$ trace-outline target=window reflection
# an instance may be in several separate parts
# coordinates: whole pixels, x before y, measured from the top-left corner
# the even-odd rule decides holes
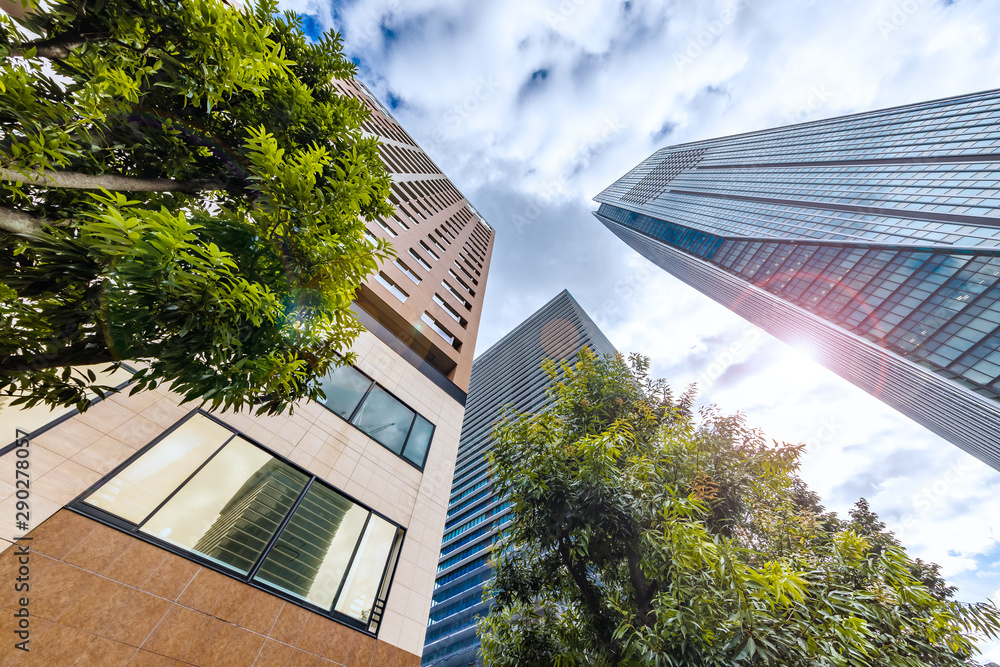
[[[413,421],[415,413],[385,391],[381,387],[375,386],[370,393],[361,409],[355,417],[353,423],[372,437],[397,454],[401,453],[406,440],[407,434]]]
[[[397,536],[397,528],[379,517],[372,515],[353,563],[335,607],[337,611],[362,621],[367,621],[379,587],[386,562]]]
[[[328,487],[314,484],[309,490],[256,575],[257,579],[329,610],[332,605],[368,516],[369,512]]]
[[[322,384],[322,388],[326,396],[325,405],[343,418],[348,419],[352,415],[373,382],[351,366],[341,366],[325,378]]]
[[[165,499],[176,489],[206,460],[234,435],[230,430],[201,415],[194,415],[120,473],[103,485],[86,499],[87,503],[134,523],[139,524]]]
[[[405,457],[418,466],[423,467],[426,456],[434,430],[434,425],[419,415],[417,415],[408,439],[404,453]]]
[[[343,366],[337,368],[323,380],[322,385],[326,398],[322,403],[334,412],[395,453],[422,469],[434,430],[433,425],[353,366]]]
[[[304,474],[279,461],[244,439],[236,438],[228,445],[141,527],[142,531],[200,554],[243,573],[249,572],[301,492],[307,479]]]
[[[374,631],[380,619],[403,530],[333,489],[202,414],[195,414],[146,450],[76,506],[83,511],[96,507],[123,520],[129,533],[142,533],[208,560],[240,579],[315,605],[332,615],[335,610]],[[432,425],[424,422],[413,431],[419,441]],[[409,422],[402,435],[409,434]]]

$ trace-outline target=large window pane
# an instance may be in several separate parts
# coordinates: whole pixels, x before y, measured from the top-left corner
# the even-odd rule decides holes
[[[415,413],[385,391],[381,387],[375,386],[369,394],[362,407],[353,421],[354,424],[397,454],[401,453]]]
[[[325,405],[345,419],[349,419],[372,382],[352,366],[341,366],[323,380],[321,385],[326,397]]]
[[[200,554],[243,573],[249,572],[308,481],[304,474],[281,462],[246,440],[236,437],[141,527],[142,531]]]
[[[422,467],[434,430],[434,426],[420,415],[417,415],[407,441],[404,456],[415,464]]]
[[[381,587],[378,591],[377,596],[377,602],[369,619],[368,631],[377,632],[382,619],[389,590],[392,581],[398,564],[399,554],[402,544],[402,530],[397,530],[396,533],[393,546],[389,556],[387,567],[383,578]]]
[[[383,572],[389,555],[397,535],[397,528],[373,513],[353,563],[335,607],[337,611],[362,621],[367,621],[376,597]]]
[[[140,523],[165,499],[176,489],[206,460],[233,435],[230,430],[201,415],[196,415],[188,420],[113,478],[107,482],[86,499],[87,503],[136,524]]]
[[[369,512],[330,488],[313,483],[258,572],[255,578],[326,609],[330,609],[359,539]]]
[[[376,632],[404,531],[311,476],[286,463],[204,415],[191,416],[87,498],[85,503],[122,517],[136,526],[129,530],[145,534],[206,559],[245,582],[256,583],[367,624],[368,631]],[[362,421],[378,433],[378,426],[386,426],[400,447],[416,416],[381,389],[371,405],[383,422]],[[411,437],[412,457],[422,457],[434,427],[420,417]]]

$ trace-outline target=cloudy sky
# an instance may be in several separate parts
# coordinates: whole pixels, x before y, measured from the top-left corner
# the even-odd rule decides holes
[[[497,232],[478,350],[484,349],[562,289],[568,288],[620,349],[650,355],[656,372],[679,388],[698,380],[705,400],[748,415],[749,421],[779,440],[810,443],[802,474],[830,508],[843,513],[863,495],[915,556],[938,562],[965,602],[1000,598],[1000,475],[640,258],[594,219],[592,197],[661,146],[1000,87],[1000,13],[990,0],[678,0],[284,0],[283,5],[307,16],[310,27],[339,30],[364,79]],[[1000,645],[984,646],[986,657],[1000,661]]]

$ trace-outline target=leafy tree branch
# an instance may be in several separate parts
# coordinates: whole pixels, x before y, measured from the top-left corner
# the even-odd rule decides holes
[[[496,428],[490,458],[495,489],[511,503],[511,518],[491,560],[496,574],[484,597],[492,608],[478,626],[486,665],[513,665],[815,666],[955,667],[974,664],[976,638],[999,636],[1000,612],[993,604],[966,605],[953,600],[954,590],[940,578],[937,566],[912,559],[861,499],[846,521],[826,512],[796,474],[802,446],[768,443],[739,416],[723,416],[710,407],[694,414],[690,391],[675,399],[665,382],[648,377],[648,360],[638,356],[597,359],[585,349],[576,365],[549,365],[553,386],[548,407],[538,415],[505,414]]]
[[[111,0],[99,3],[61,0],[33,6],[19,19],[0,15],[0,336],[0,392],[30,406],[39,402],[85,408],[97,381],[62,371],[65,365],[143,361],[133,387],[139,390],[167,382],[189,400],[206,400],[211,406],[281,412],[301,399],[321,397],[320,382],[333,366],[350,360],[349,346],[362,328],[349,309],[356,289],[393,252],[388,243],[365,240],[365,222],[391,213],[388,176],[379,157],[377,140],[361,131],[368,111],[361,101],[339,94],[332,82],[355,74],[335,34],[308,41],[295,14],[279,14],[273,0],[233,7],[220,0]]]

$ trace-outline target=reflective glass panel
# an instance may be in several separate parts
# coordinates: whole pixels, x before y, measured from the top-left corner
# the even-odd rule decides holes
[[[321,386],[326,396],[325,405],[345,419],[349,419],[368,389],[373,382],[353,367],[348,365],[339,367],[324,379]]]
[[[372,515],[349,573],[335,607],[337,611],[362,621],[367,621],[373,605],[387,560],[396,538],[397,528],[379,517]]]
[[[141,523],[153,510],[188,478],[193,472],[233,435],[230,430],[201,415],[196,415],[189,419],[113,478],[109,480],[86,499],[87,503],[136,524]]]
[[[419,415],[417,415],[406,444],[406,448],[404,452],[404,457],[422,468],[434,430],[434,426],[428,421]]]
[[[283,463],[244,439],[236,437],[140,528],[144,532],[207,557],[242,573],[249,571],[278,528],[308,480],[304,474]]]
[[[401,453],[411,424],[415,413],[385,391],[381,387],[375,386],[370,393],[353,421],[356,426],[397,454]]]
[[[254,578],[326,609],[330,609],[342,581],[369,512],[328,487],[313,483]]]

